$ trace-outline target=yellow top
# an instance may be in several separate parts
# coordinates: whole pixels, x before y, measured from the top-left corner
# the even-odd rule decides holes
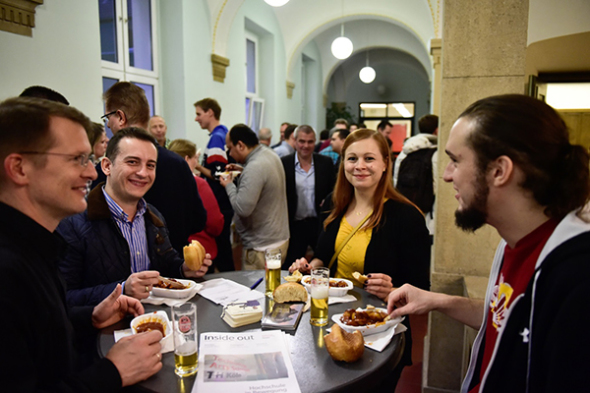
[[[364,274],[364,263],[366,251],[372,236],[372,229],[360,228],[348,242],[337,257],[338,263],[335,278],[344,278],[352,281],[355,286],[362,288],[362,284],[353,278],[351,274],[357,271]],[[341,221],[335,244],[335,250],[339,249],[340,245],[349,235],[355,229],[348,222],[344,216]]]

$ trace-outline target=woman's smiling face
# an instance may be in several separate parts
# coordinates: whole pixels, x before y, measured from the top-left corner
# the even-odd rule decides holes
[[[352,143],[346,150],[344,157],[344,165],[345,175],[348,181],[352,184],[355,189],[362,190],[375,190],[386,169],[386,164],[376,141],[372,138],[368,138]]]

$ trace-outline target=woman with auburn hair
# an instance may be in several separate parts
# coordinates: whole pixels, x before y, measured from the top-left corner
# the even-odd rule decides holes
[[[417,207],[394,189],[392,178],[392,165],[386,139],[377,131],[362,129],[352,133],[346,138],[342,150],[342,159],[333,196],[325,199],[331,205],[326,207],[327,218],[323,222],[324,229],[320,235],[313,260],[309,262],[303,257],[292,264],[289,271],[309,272],[314,267],[328,266],[332,277],[350,279],[356,286],[363,287],[361,283],[351,276],[356,270],[369,278],[363,285],[368,292],[384,300],[394,288],[407,283],[429,290],[430,240],[424,217]],[[388,381],[388,388],[396,382],[403,366],[411,364],[411,332],[406,333],[407,342],[402,360]],[[403,322],[409,329],[409,318]]]
[[[203,231],[190,235],[187,241],[197,240],[203,245],[207,253],[211,254],[211,259],[215,260],[218,252],[217,245],[214,239],[221,234],[224,223],[224,218],[220,211],[217,201],[207,181],[202,178],[195,176],[198,191],[204,207],[207,212],[207,219],[205,227]],[[168,149],[184,158],[192,171],[194,171],[198,162],[198,157],[196,144],[188,140],[182,139],[176,139],[170,143]],[[213,272],[215,261],[210,268],[209,273]]]
[[[91,130],[88,134],[89,141],[92,147],[92,160],[94,164],[98,163],[104,157],[109,140],[104,129],[104,125],[97,123],[92,123],[92,127]]]

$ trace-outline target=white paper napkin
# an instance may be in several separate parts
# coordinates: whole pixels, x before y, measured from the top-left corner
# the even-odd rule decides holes
[[[347,294],[345,296],[339,297],[334,297],[330,296],[328,300],[329,305],[341,303],[345,303],[352,302],[357,300],[353,295]]]
[[[401,323],[399,323],[394,327],[392,327],[385,331],[378,333],[370,335],[364,337],[365,343],[365,347],[372,349],[378,352],[382,352],[387,346],[393,337],[394,336],[407,330],[407,327]]]
[[[141,300],[142,303],[150,304],[155,305],[159,305],[164,304],[169,306],[180,305],[185,303],[196,295],[203,286],[200,284],[195,284],[194,286],[186,297],[180,299],[154,296],[150,291],[149,297]]]

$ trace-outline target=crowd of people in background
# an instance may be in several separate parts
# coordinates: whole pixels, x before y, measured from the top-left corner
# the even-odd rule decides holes
[[[385,119],[374,130],[338,118],[331,129],[317,133],[310,125],[280,124],[280,139],[273,146],[271,129],[253,130],[243,123],[229,128],[221,124],[221,107],[213,97],[194,102],[195,121],[210,135],[202,151],[190,139],[171,139],[164,117],[152,115],[143,90],[130,82],[117,82],[104,93],[106,113],[102,117],[113,136],[109,141],[104,125],[92,122],[52,89],[35,86],[0,104],[0,157],[5,163],[0,175],[0,209],[11,229],[0,228],[1,268],[9,282],[27,281],[39,287],[23,305],[8,301],[10,292],[0,294],[3,309],[23,321],[30,317],[24,309],[47,316],[40,325],[61,329],[55,342],[44,341],[39,323],[0,330],[10,340],[9,353],[27,352],[30,364],[43,364],[42,373],[31,375],[38,367],[21,363],[2,369],[0,374],[8,389],[22,385],[66,391],[114,390],[143,380],[162,368],[158,332],[119,341],[102,361],[88,361],[86,372],[74,372],[73,325],[88,330],[105,327],[126,315],[144,312],[139,300],[147,297],[160,276],[197,279],[213,272],[265,269],[265,249],[281,250],[283,269],[305,273],[316,267],[328,267],[332,277],[345,278],[389,304],[389,313],[406,316],[404,323],[410,331],[410,315],[437,310],[480,330],[464,391],[507,391],[507,380],[516,387],[551,387],[575,392],[585,381],[562,361],[565,357],[587,365],[585,338],[580,318],[588,308],[581,290],[586,287],[589,226],[578,213],[589,199],[588,153],[569,143],[563,123],[548,105],[524,96],[500,96],[482,100],[467,109],[452,128],[445,152],[451,160],[442,177],[458,192],[457,226],[472,232],[488,222],[503,236],[485,305],[430,292],[430,261],[438,170],[438,116],[426,115],[418,121],[419,132],[406,140],[400,152],[392,152],[392,122]],[[208,253],[200,270],[191,270],[183,260],[183,246],[197,239]],[[393,391],[404,367],[411,364],[411,336],[408,332],[402,361],[383,383]],[[566,340],[550,322],[555,319],[568,331]],[[354,271],[369,276],[364,283],[354,278]],[[516,310],[507,314],[508,304]]]

